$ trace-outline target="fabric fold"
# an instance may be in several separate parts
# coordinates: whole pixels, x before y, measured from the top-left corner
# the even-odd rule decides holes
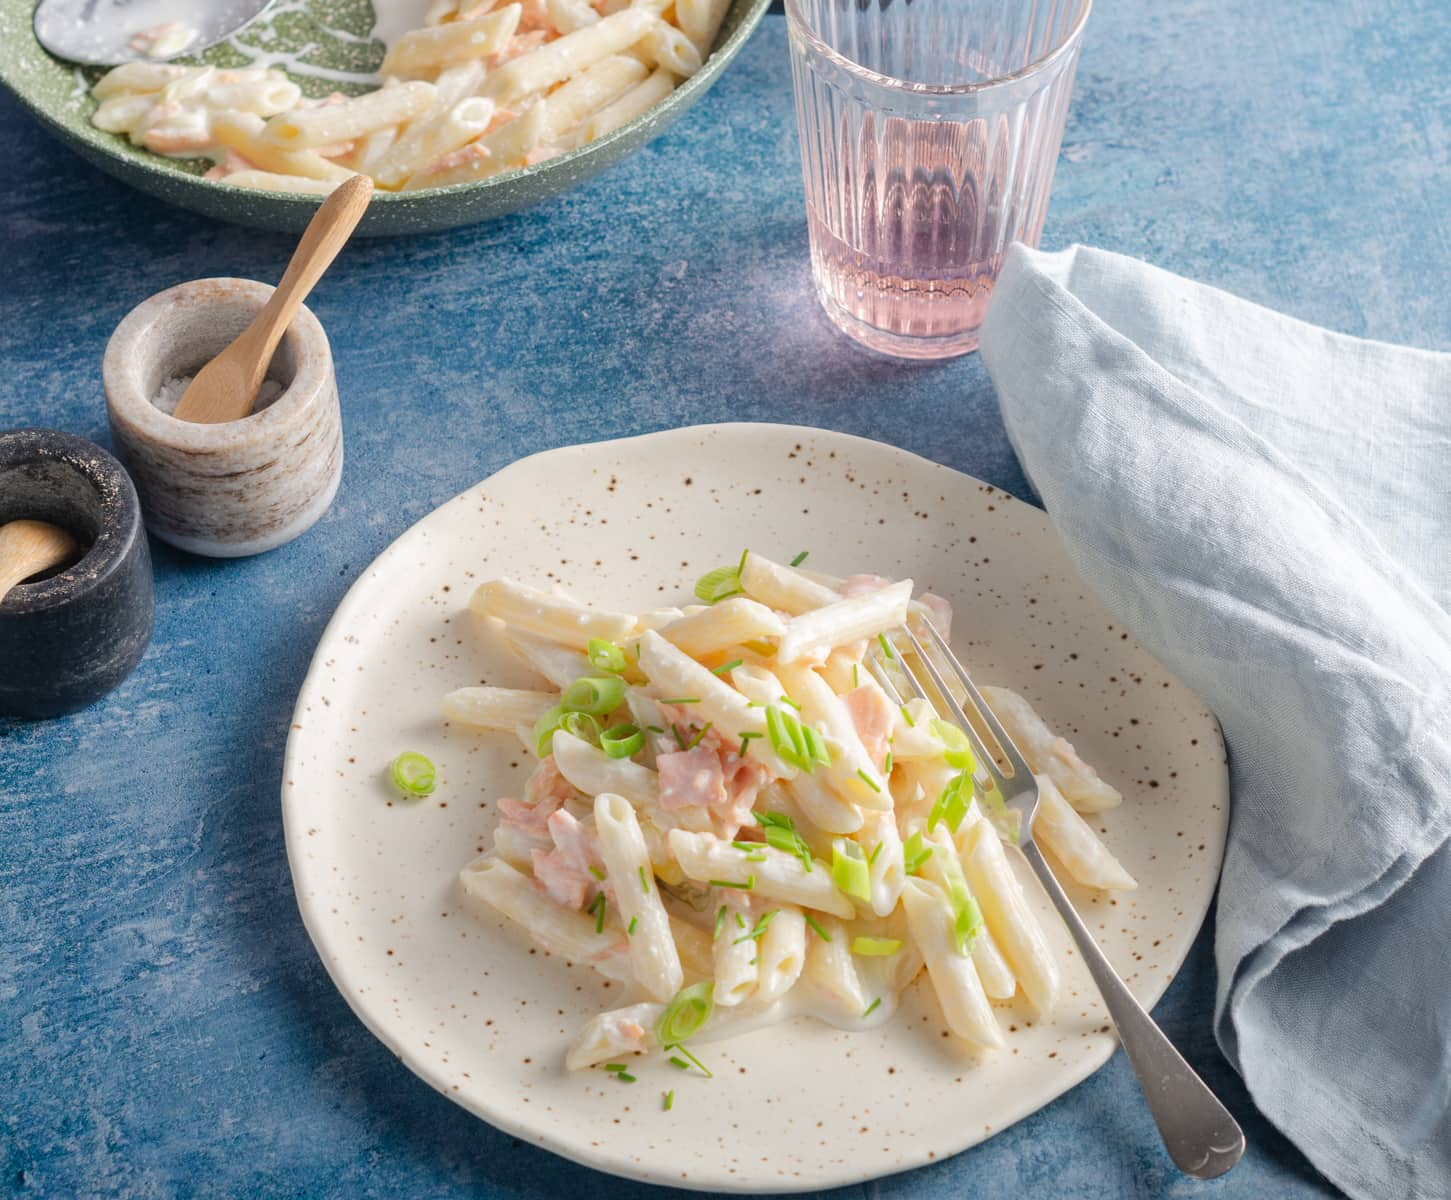
[[[1012,442],[1080,572],[1141,643],[1199,694],[1219,718],[1229,751],[1234,807],[1218,905],[1216,1034],[1262,1110],[1335,1182],[1358,1197],[1451,1196],[1451,847],[1451,615],[1451,357],[1339,336],[1123,257],[1082,248],[1046,255],[1018,246],[1008,256],[983,330],[982,349]]]

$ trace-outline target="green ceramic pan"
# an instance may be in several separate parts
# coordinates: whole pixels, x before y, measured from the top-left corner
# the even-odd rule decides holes
[[[52,59],[36,42],[31,27],[34,0],[0,0],[0,79],[44,125],[78,153],[108,173],[149,194],[209,216],[254,227],[283,231],[301,231],[318,204],[318,197],[247,191],[200,178],[207,163],[170,160],[133,146],[123,137],[94,129],[88,119],[95,106],[86,89],[102,73]],[[378,193],[359,230],[367,236],[427,232],[478,222],[523,208],[558,193],[612,165],[662,132],[708,89],[740,49],[769,7],[770,0],[734,0],[711,56],[700,71],[642,117],[584,147],[526,169],[474,183],[398,194]],[[296,54],[312,65],[344,76],[368,73],[381,61],[384,46],[368,38],[374,23],[373,3],[386,4],[391,0],[306,0],[281,5],[239,35],[249,44],[279,55]],[[364,86],[294,74],[306,95],[365,90]],[[248,61],[224,43],[202,56],[217,65],[238,65]]]

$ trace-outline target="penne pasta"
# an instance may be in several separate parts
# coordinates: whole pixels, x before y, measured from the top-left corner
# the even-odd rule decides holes
[[[530,94],[541,92],[610,56],[619,53],[640,40],[657,19],[651,12],[638,8],[629,8],[603,19],[597,23],[567,34],[501,66],[491,74],[484,86],[484,94],[501,104],[508,104]]]
[[[648,679],[647,693],[664,703],[681,699],[690,701],[692,716],[701,723],[708,722],[730,739],[737,742],[747,733],[758,739],[765,737],[766,721],[763,709],[751,707],[747,699],[720,678],[688,656],[655,631],[646,631],[639,641],[639,666]]]
[[[803,665],[779,666],[776,673],[789,694],[800,706],[800,716],[826,737],[832,761],[818,770],[841,797],[865,809],[891,809],[891,795],[877,766],[866,752],[844,702],[816,672]]]
[[[1122,866],[1088,824],[1065,800],[1050,776],[1037,775],[1040,798],[1033,825],[1034,838],[1055,857],[1076,881],[1086,886],[1106,890],[1131,890],[1137,887],[1136,881]]]
[[[748,999],[756,992],[760,977],[758,970],[759,958],[757,943],[750,935],[756,920],[749,900],[742,895],[727,892],[720,897],[719,904],[722,915],[713,944],[714,986],[713,995],[716,1004],[727,1007],[737,1005]]]
[[[1122,794],[1101,779],[1096,771],[1081,759],[1071,744],[1055,734],[1023,698],[1011,690],[985,686],[981,691],[1009,736],[1025,756],[1036,773],[1048,775],[1072,806],[1080,812],[1096,812],[1115,807],[1122,802]]]
[[[294,149],[334,144],[365,136],[380,129],[405,123],[425,113],[433,105],[435,90],[431,83],[414,81],[383,89],[337,104],[308,109],[297,109],[274,116],[266,125],[265,136],[285,148]]]
[[[557,703],[556,698],[547,693],[492,687],[468,687],[455,690],[444,697],[442,706],[446,719],[481,728],[511,731],[521,725],[532,726],[534,722]]]
[[[386,55],[379,69],[380,74],[405,79],[432,77],[439,72],[466,62],[481,60],[500,52],[518,27],[523,10],[520,4],[514,3],[483,16],[414,30],[398,38]]]
[[[775,562],[753,552],[747,552],[740,574],[740,584],[746,594],[770,608],[788,613],[794,616],[835,603],[842,598],[839,593],[814,581],[796,569]]]
[[[796,983],[805,967],[807,927],[803,913],[795,906],[784,905],[774,909],[764,932],[756,941],[759,955],[757,997],[763,1003],[781,999]]]
[[[250,169],[233,172],[226,177],[226,183],[241,188],[296,194],[329,195],[342,180],[336,179],[322,180]]]
[[[511,581],[495,580],[481,585],[475,592],[471,601],[473,611],[502,620],[513,631],[517,630],[537,635],[571,648],[585,650],[591,639],[618,641],[631,631],[635,623],[634,616],[591,609]]]
[[[912,937],[922,954],[928,974],[948,1028],[953,1034],[975,1045],[995,1049],[1004,1046],[1003,1037],[970,955],[959,954],[955,941],[952,913],[945,894],[934,884],[915,878],[907,881],[902,897]]]
[[[620,922],[625,928],[634,976],[641,986],[658,1000],[667,1001],[684,985],[683,969],[671,933],[670,922],[653,875],[645,840],[633,807],[621,796],[606,793],[596,796],[594,810],[600,852],[609,884],[613,887]]]
[[[869,1003],[850,950],[850,935],[846,927],[832,916],[816,918],[819,933],[814,930],[808,935],[806,957],[802,980],[811,990],[818,1003],[825,1009],[849,1020],[859,1019],[866,1011]]]
[[[786,625],[775,612],[755,601],[742,597],[733,597],[666,625],[660,629],[660,634],[686,654],[694,658],[708,657],[748,641],[781,636],[785,631]]]
[[[730,6],[730,0],[676,0],[676,19],[681,29],[694,44],[702,58],[707,57],[712,49]]]
[[[868,859],[871,894],[870,907],[875,914],[882,917],[888,916],[897,906],[906,879],[902,841],[895,818],[890,811],[874,811],[863,814],[865,823],[855,837]]]
[[[567,1051],[565,1063],[568,1070],[581,1070],[632,1053],[642,1053],[656,1046],[654,1030],[665,1009],[660,1003],[645,1002],[599,1014],[583,1027]]]
[[[626,937],[617,925],[606,925],[603,931],[596,931],[594,919],[556,904],[528,877],[493,855],[486,855],[468,864],[458,876],[466,897],[481,902],[524,927],[538,944],[569,961],[589,965],[611,980],[626,981],[633,977]]]
[[[989,929],[1034,1009],[1044,1017],[1052,1011],[1059,986],[1059,972],[1037,919],[1007,861],[996,831],[986,819],[964,825],[960,841],[962,869]]]
[[[256,169],[276,174],[289,174],[311,179],[336,182],[349,178],[353,172],[309,149],[286,150],[262,136],[266,124],[261,117],[253,113],[219,113],[211,122],[212,135],[218,144],[232,151],[253,165]]]
[[[752,894],[846,917],[854,916],[855,910],[850,901],[837,890],[825,865],[817,862],[809,872],[798,858],[766,846],[748,853],[712,835],[676,829],[669,832],[667,845],[687,877],[703,883],[725,883]]]
[[[495,109],[492,100],[472,97],[460,101],[450,109],[409,129],[375,164],[374,177],[382,187],[397,187],[424,166],[453,152],[484,134],[493,118]]]
[[[838,646],[868,638],[901,626],[905,621],[912,588],[911,580],[905,580],[879,590],[848,598],[794,617],[780,643],[777,659],[782,664],[814,659],[823,660],[828,652]]]
[[[411,177],[403,187],[404,191],[433,187],[443,187],[490,178],[523,165],[529,153],[540,143],[547,109],[545,103],[536,101],[530,104],[519,116],[469,144],[453,155],[448,155]]]

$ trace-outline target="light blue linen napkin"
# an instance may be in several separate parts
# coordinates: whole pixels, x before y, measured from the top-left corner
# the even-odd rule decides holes
[[[1451,501],[1451,357],[1335,335],[1124,257],[1080,247],[1047,255],[1016,246],[1007,258],[980,343],[1013,444],[1080,572],[1127,627],[1217,713],[1229,748],[1233,809],[1218,903],[1216,1034],[1261,1109],[1333,1181],[1357,1198],[1451,1197]]]

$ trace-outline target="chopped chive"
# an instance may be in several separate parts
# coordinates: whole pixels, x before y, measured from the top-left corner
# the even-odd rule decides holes
[[[871,1015],[871,1013],[881,1004],[881,998],[879,997],[872,1001],[872,1002],[862,1014],[863,1019]]]
[[[807,559],[809,552],[807,551],[800,552],[791,560],[790,565],[793,567],[797,567]]]
[[[677,1056],[673,1055],[667,1060],[673,1065],[682,1070],[688,1070],[690,1065],[687,1061]]]
[[[680,698],[661,699],[658,703],[669,705],[678,705],[693,704],[701,702],[699,698],[684,697]]]
[[[869,866],[874,866],[877,859],[883,849],[884,843],[879,841],[874,847],[867,860]]]
[[[767,855],[762,851],[757,851],[747,853],[745,861],[750,862],[762,862],[767,861]]]
[[[632,1083],[636,1081],[636,1076],[625,1071],[616,1072],[616,1078],[622,1082],[628,1083]]]
[[[779,910],[771,910],[761,916],[747,933],[735,939],[732,944],[739,944],[743,942],[759,940],[764,934]]]
[[[643,865],[638,868],[639,877],[641,886],[643,892],[648,893],[650,890],[649,884],[644,866]]]
[[[853,689],[860,687],[859,674],[859,664],[853,662]]]
[[[637,916],[632,916],[627,929],[627,935],[632,936],[637,926],[638,918]]]
[[[890,642],[886,637],[885,633],[878,633],[878,640],[886,657],[890,660],[896,657]]]
[[[721,906],[718,911],[715,920],[713,934],[713,940],[718,939],[722,929],[727,911],[726,906]]]
[[[737,658],[710,670],[712,673],[718,675],[722,675],[740,666],[744,665],[744,659]]]
[[[789,696],[783,694],[781,698],[783,702],[791,706],[791,707],[799,712],[802,706]]]
[[[901,705],[901,713],[909,728],[915,727],[916,723],[909,710],[908,705]]]
[[[819,938],[826,942],[831,942],[831,937],[824,930],[815,918],[809,914],[803,914],[806,922]]]
[[[749,552],[749,548],[744,548],[736,570],[737,579],[744,569]]]
[[[695,734],[686,747],[687,750],[692,749],[699,745],[705,735],[712,727],[712,723],[708,723]]]
[[[889,775],[893,768],[893,753],[889,750],[886,755],[883,768],[883,773]]]
[[[684,1044],[673,1043],[664,1047],[665,1050],[677,1050],[708,1078],[713,1078],[713,1074]]]
[[[660,734],[664,734],[665,730],[661,727],[654,725],[647,725],[645,728],[650,732],[658,735]]]
[[[605,893],[599,892],[587,911],[596,916],[595,929],[598,934],[602,932],[606,914],[607,904]]]
[[[591,864],[588,868],[589,873],[598,881],[604,881],[606,877],[603,871]]]
[[[738,911],[734,914],[738,927],[742,928],[746,928],[746,923],[743,914]]]
[[[864,769],[858,769],[857,774],[875,793],[881,793],[881,787],[866,773]]]
[[[602,1069],[607,1072],[622,1072],[628,1070],[628,1065],[624,1063],[605,1063]]]
[[[903,943],[899,939],[859,936],[854,938],[851,944],[851,953],[867,957],[887,957],[895,954],[900,951]]]
[[[675,1093],[673,1089],[663,1093],[663,1098],[662,1105],[663,1111],[670,1111],[673,1107]]]
[[[758,965],[760,958],[759,953],[749,961],[748,965]]]
[[[710,886],[736,889],[743,890],[750,890],[754,889],[755,883],[755,875],[749,874],[744,882],[729,881],[712,879],[708,881]]]
[[[678,746],[682,751],[686,749],[686,740],[678,725],[672,723],[671,728]]]

